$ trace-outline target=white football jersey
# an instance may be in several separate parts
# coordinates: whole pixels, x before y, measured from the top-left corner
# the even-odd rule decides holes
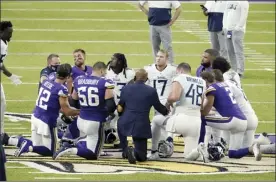
[[[116,75],[112,69],[111,69],[107,71],[106,77],[107,79],[111,79],[114,83],[115,85],[114,92],[114,96],[116,104],[118,104],[119,100],[120,100],[120,96],[122,88],[131,80],[134,79],[135,75],[135,71],[133,69],[127,68],[126,71],[126,76],[123,71],[121,73],[117,74]]]
[[[0,63],[3,63],[4,60],[7,55],[8,51],[7,53],[8,49],[8,44],[6,43],[2,40],[1,41],[1,52]]]
[[[232,80],[230,81],[235,82],[236,85],[240,88],[241,88],[241,83],[240,78],[237,72],[235,72],[235,71],[231,69],[229,70],[223,74],[224,80]]]
[[[234,96],[237,103],[239,107],[244,114],[244,115],[248,116],[250,114],[255,114],[255,113],[253,109],[244,92],[241,88],[236,85],[236,83],[231,80],[225,80],[225,82],[229,87]]]
[[[165,104],[169,95],[170,91],[171,91],[171,87],[173,79],[176,75],[176,67],[170,64],[168,64],[166,68],[164,70],[160,71],[157,69],[155,64],[151,64],[153,65],[145,66],[144,70],[145,69],[147,71],[148,75],[148,80],[146,84],[147,84],[155,88],[157,91],[159,98],[160,102],[163,104]]]
[[[199,116],[200,118],[200,107],[202,99],[202,95],[206,89],[206,83],[202,78],[198,77],[191,76],[186,74],[181,74],[176,77],[175,77],[173,81],[178,83],[182,86],[183,90],[181,94],[180,101],[176,102],[175,111],[173,111],[177,114],[178,113],[184,113],[187,115],[195,116]]]

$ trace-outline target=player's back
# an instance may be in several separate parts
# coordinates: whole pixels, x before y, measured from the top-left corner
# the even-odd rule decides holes
[[[72,67],[72,79],[75,80],[78,76],[85,75],[91,75],[92,73],[92,67],[90,66],[85,65],[85,69],[83,70],[82,71],[79,67],[75,66]]]
[[[44,80],[42,83],[40,88],[38,97],[36,101],[36,106],[33,113],[35,117],[46,123],[50,126],[55,127],[56,125],[56,121],[59,115],[60,108],[59,97],[62,96],[67,96],[68,92],[67,88],[63,85],[54,81],[48,80]]]
[[[135,71],[133,69],[127,68],[126,67],[125,74],[123,70],[121,73],[117,74],[111,69],[107,71],[107,73],[106,78],[111,80],[113,81],[115,85],[114,92],[114,98],[116,105],[119,102],[122,88],[131,80],[134,79],[135,73]]]
[[[173,79],[176,75],[176,66],[169,64],[167,66],[164,70],[160,71],[157,69],[155,64],[151,64],[153,65],[146,66],[145,69],[148,73],[148,80],[147,84],[155,88],[157,91],[159,98],[159,99],[162,104],[165,104],[170,93]]]
[[[213,106],[218,112],[221,116],[226,117],[236,117],[243,120],[246,120],[246,118],[239,107],[235,98],[229,86],[224,82],[216,82],[218,83],[211,84],[206,91],[206,95],[210,94],[215,96],[213,97],[215,97]]]
[[[250,114],[254,114],[255,113],[245,94],[243,90],[235,84],[237,83],[230,80],[227,80],[224,82],[228,84],[226,85],[228,85],[236,100],[238,105],[242,112],[246,115]]]
[[[182,86],[183,90],[181,94],[180,100],[176,103],[175,110],[176,113],[183,113],[189,115],[196,116],[200,116],[200,112],[201,98],[203,93],[206,88],[206,84],[204,80],[203,79],[199,77],[195,77],[185,74],[181,74],[177,76],[176,76],[173,81],[177,82]]]
[[[74,88],[78,94],[80,106],[80,115],[79,115],[82,119],[94,121],[104,122],[106,118],[108,115],[107,110],[105,106],[105,93],[106,89],[110,88],[114,88],[114,85],[112,81],[101,77],[93,76],[87,76],[83,75],[76,78],[74,82]]]

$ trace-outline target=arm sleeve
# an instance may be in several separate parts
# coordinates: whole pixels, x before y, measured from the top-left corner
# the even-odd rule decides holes
[[[240,17],[239,21],[240,20],[237,24],[236,28],[238,29],[242,29],[246,24],[247,18],[248,17],[249,5],[248,1],[240,1],[240,7],[241,11],[240,13]]]
[[[168,110],[165,106],[161,104],[157,93],[155,89],[154,90],[154,91],[152,95],[153,102],[153,106],[157,111],[163,115],[167,115],[169,111]]]
[[[171,1],[172,5],[173,8],[176,9],[180,7],[181,5],[182,4],[178,1]]]
[[[210,11],[213,4],[213,1],[206,1],[205,5],[203,6],[208,9],[206,10],[209,11]]]
[[[61,97],[68,97],[68,89],[63,85],[62,84],[62,88],[59,90],[58,95]]]
[[[139,3],[142,7],[143,6],[148,2],[146,1],[139,1]]]

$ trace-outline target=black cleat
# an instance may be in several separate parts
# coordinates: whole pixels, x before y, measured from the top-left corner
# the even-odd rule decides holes
[[[10,137],[9,137],[7,133],[4,133],[0,135],[1,143],[6,146],[8,145],[8,141]]]
[[[136,164],[136,158],[134,152],[134,148],[133,147],[129,147],[127,148],[127,152],[128,162],[131,164]]]

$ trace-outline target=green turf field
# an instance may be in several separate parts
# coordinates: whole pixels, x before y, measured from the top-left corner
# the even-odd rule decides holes
[[[127,54],[128,65],[133,68],[138,68],[153,62],[151,47],[149,40],[148,23],[143,13],[139,11],[133,3],[121,2],[117,3],[107,2],[103,3],[95,2],[21,2],[17,1],[11,2],[1,2],[1,20],[11,20],[14,25],[14,31],[13,38],[9,45],[9,53],[4,64],[15,74],[22,76],[23,85],[17,86],[11,85],[10,81],[2,76],[2,82],[4,86],[7,102],[7,112],[31,113],[35,103],[39,78],[39,72],[46,64],[46,57],[51,53],[59,53],[63,62],[73,63],[72,51],[77,48],[81,48],[87,51],[87,64],[91,65],[97,61],[108,62],[113,53],[120,52]],[[258,133],[265,131],[271,133],[275,133],[275,23],[275,4],[250,4],[250,8],[245,39],[246,67],[245,77],[242,81],[243,87],[256,112],[259,119]],[[173,49],[176,56],[174,62],[179,63],[184,61],[190,63],[194,73],[201,60],[201,55],[204,50],[211,47],[206,29],[206,19],[202,14],[198,3],[184,3],[182,7],[183,11],[180,18],[173,26]],[[65,175],[69,177],[89,180],[179,180],[202,180],[207,179],[204,175],[197,176],[191,175],[187,176],[151,174],[144,174],[118,175]],[[26,168],[21,163],[7,163],[8,169],[8,180],[37,180],[41,178],[64,177],[64,174],[30,173],[38,170]],[[209,180],[274,180],[275,172],[266,174],[254,174],[250,175],[244,174],[208,175]],[[30,135],[30,122],[10,122],[7,117],[5,129],[8,133]]]

